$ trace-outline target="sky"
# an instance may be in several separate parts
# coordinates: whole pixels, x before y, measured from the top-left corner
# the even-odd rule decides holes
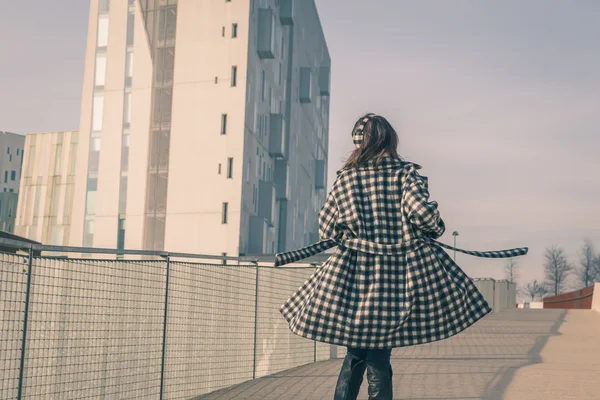
[[[600,253],[600,47],[600,2],[593,0],[489,0],[417,1],[399,0],[344,0],[315,0],[332,60],[330,127],[329,184],[352,148],[351,129],[358,116],[370,111],[384,116],[396,127],[400,136],[399,152],[405,159],[423,165],[422,174],[429,178],[432,199],[438,201],[448,231],[440,240],[452,244],[452,231],[458,231],[457,246],[471,250],[491,250],[527,246],[530,254],[519,259],[519,284],[543,280],[544,248],[554,245],[564,248],[572,264],[579,264],[578,252],[585,238],[589,238]],[[85,0],[0,2],[0,130],[21,133],[78,129],[89,1]],[[457,263],[472,277],[504,278],[504,260],[489,260],[458,254]]]

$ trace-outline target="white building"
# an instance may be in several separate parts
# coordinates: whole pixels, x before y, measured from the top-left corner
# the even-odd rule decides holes
[[[139,0],[121,1],[91,0],[77,163],[70,244],[77,246],[109,247],[236,255],[240,253],[268,253],[301,246],[317,239],[317,213],[325,198],[328,137],[330,60],[314,0]]]
[[[73,203],[74,185],[78,138],[78,132],[66,131],[64,132],[55,132],[28,134],[25,140],[25,146],[26,152],[23,164],[23,176],[21,183],[15,230],[16,234],[45,244],[56,245],[67,245],[69,236]]]

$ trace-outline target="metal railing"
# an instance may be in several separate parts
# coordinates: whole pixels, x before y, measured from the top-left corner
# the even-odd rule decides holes
[[[118,255],[129,259],[108,259],[101,256],[117,257],[117,250],[34,245],[27,245],[25,254],[0,254],[0,399],[75,399],[128,398],[185,399],[304,364],[330,358],[330,346],[292,335],[278,308],[315,270],[315,265],[300,264],[276,269],[250,257],[228,257],[145,251],[120,251]],[[4,247],[24,248],[22,242],[0,240]],[[43,256],[47,252],[70,253],[78,258]]]

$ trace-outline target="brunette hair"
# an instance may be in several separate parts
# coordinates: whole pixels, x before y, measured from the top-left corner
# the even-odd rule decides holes
[[[344,168],[354,168],[363,165],[370,160],[374,160],[378,163],[386,154],[398,160],[402,160],[397,150],[399,140],[397,133],[390,123],[383,117],[375,114],[366,114],[355,123],[352,133],[354,138],[361,137],[362,141],[355,140],[357,147],[349,156],[345,163]]]

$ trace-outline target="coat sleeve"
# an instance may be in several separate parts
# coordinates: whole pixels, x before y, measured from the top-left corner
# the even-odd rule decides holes
[[[431,238],[436,239],[443,235],[445,231],[445,225],[440,216],[437,202],[429,200],[428,179],[418,174],[415,169],[411,169],[406,180],[404,199],[404,205],[409,222],[423,234]]]
[[[337,233],[336,230],[336,224],[338,216],[338,210],[337,203],[335,197],[333,189],[327,196],[325,205],[322,208],[320,212],[318,217],[319,223],[319,236],[321,240],[335,238]]]

